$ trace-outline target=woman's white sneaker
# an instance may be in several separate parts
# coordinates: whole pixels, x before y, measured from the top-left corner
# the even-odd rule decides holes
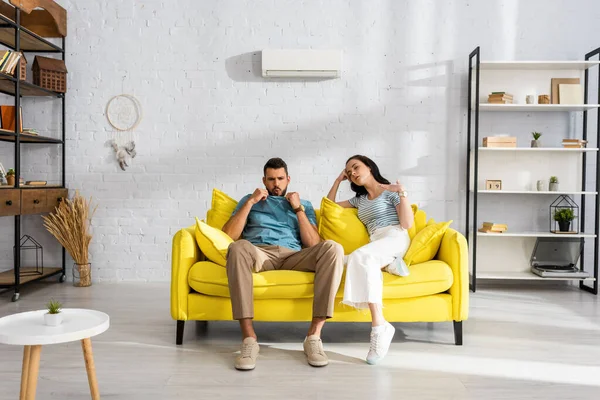
[[[370,348],[366,360],[367,363],[372,365],[384,358],[388,351],[396,330],[389,322],[386,322],[382,325],[372,328],[370,339]]]

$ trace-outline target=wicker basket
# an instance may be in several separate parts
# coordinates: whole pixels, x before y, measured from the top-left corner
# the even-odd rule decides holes
[[[57,92],[64,93],[66,92],[66,80],[67,70],[63,60],[55,59],[36,55],[32,69],[33,75],[33,83],[43,88]]]

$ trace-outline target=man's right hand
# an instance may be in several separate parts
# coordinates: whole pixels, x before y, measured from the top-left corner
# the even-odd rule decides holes
[[[252,195],[248,200],[252,205],[257,204],[259,201],[266,200],[268,196],[268,190],[264,189],[257,188]]]

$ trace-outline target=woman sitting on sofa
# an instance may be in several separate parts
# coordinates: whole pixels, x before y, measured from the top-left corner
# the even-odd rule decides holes
[[[408,275],[408,270],[403,260],[410,243],[410,239],[407,230],[412,226],[414,217],[412,209],[407,198],[405,187],[397,181],[396,184],[392,184],[380,174],[378,166],[366,156],[356,155],[349,158],[345,168],[336,180],[327,197],[334,202],[341,181],[349,179],[356,196],[348,200],[336,203],[346,208],[357,208],[359,218],[367,228],[371,242],[348,255],[343,303],[359,309],[370,309],[372,320],[372,330],[370,336],[370,347],[366,360],[370,364],[374,364],[386,355],[396,330],[383,316],[382,309],[383,277],[381,271],[383,269],[392,274],[403,276]]]

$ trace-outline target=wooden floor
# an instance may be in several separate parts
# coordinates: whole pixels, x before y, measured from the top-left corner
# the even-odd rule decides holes
[[[326,368],[314,369],[306,364],[301,345],[306,329],[306,324],[257,324],[261,351],[256,370],[247,372],[233,370],[233,361],[240,342],[237,326],[234,322],[211,323],[205,333],[193,323],[187,323],[183,346],[175,346],[175,323],[169,316],[169,284],[96,284],[88,288],[76,288],[67,284],[34,283],[26,287],[17,303],[10,303],[11,292],[0,295],[0,316],[41,308],[50,297],[63,302],[66,307],[84,307],[104,311],[111,316],[111,329],[92,340],[98,381],[102,398],[119,400],[210,399],[412,399],[597,399],[600,392],[600,300],[595,296],[566,286],[487,287],[472,295],[471,317],[464,325],[464,347],[453,346],[452,323],[424,324],[396,324],[397,332],[388,357],[378,366],[369,366],[364,361],[368,348],[369,324],[327,324],[323,338],[331,363]],[[43,346],[37,393],[37,399],[90,399],[80,343]],[[21,366],[22,348],[0,345],[0,392],[5,399],[18,399]]]

